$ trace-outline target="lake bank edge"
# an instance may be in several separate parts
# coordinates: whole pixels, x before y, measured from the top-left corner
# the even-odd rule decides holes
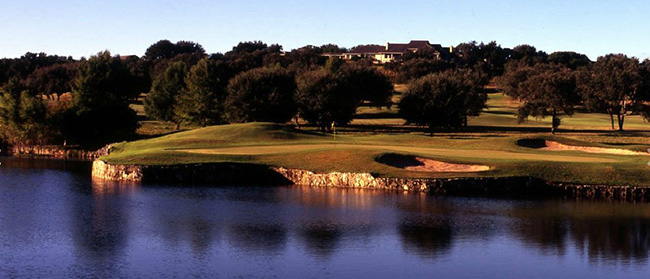
[[[133,165],[111,164],[99,159],[93,160],[92,175],[93,179],[123,182],[148,183],[204,184],[235,185],[293,185],[340,188],[375,189],[412,192],[440,195],[477,197],[518,198],[559,198],[638,202],[650,202],[650,188],[637,186],[622,186],[552,182],[529,176],[501,177],[434,178],[404,178],[378,177],[370,173],[350,172],[336,172],[318,173],[307,170],[276,167],[258,164],[236,163],[212,163],[169,165]]]

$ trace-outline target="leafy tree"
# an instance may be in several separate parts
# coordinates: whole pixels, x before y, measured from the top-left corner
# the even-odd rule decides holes
[[[505,49],[493,41],[487,44],[483,43],[478,44],[474,41],[460,44],[455,48],[455,52],[457,55],[457,67],[465,69],[471,69],[478,73],[484,73],[489,78],[501,75],[504,70],[504,66],[512,52],[508,49]]]
[[[162,59],[152,62],[149,71],[149,79],[153,81],[160,79],[165,72],[169,65],[176,62],[183,62],[188,68],[188,69],[197,64],[201,59],[206,58],[206,55],[203,53],[184,53],[180,54],[168,59]]]
[[[177,43],[173,43],[168,40],[161,40],[151,45],[145,52],[144,58],[149,61],[153,61],[161,59],[167,59],[172,58],[180,54],[192,53],[205,54],[205,50],[200,44],[188,41],[178,41]]]
[[[16,79],[12,79],[7,85],[2,88],[0,96],[0,140],[15,146],[31,146],[44,144],[51,138],[53,131],[48,127],[47,110],[43,101],[32,96],[28,92]]]
[[[131,74],[134,85],[133,85],[138,93],[147,92],[151,88],[152,84],[150,74],[151,62],[140,58],[134,55],[129,55],[131,56],[121,57],[122,62],[129,70]]]
[[[55,93],[60,94],[72,91],[71,90],[71,83],[75,76],[79,63],[60,63],[49,66],[39,68],[30,74],[26,81],[29,90],[35,94],[40,94],[49,95]]]
[[[151,45],[145,52],[144,56],[146,60],[152,61],[160,59],[170,58],[176,55],[175,50],[176,45],[168,40],[159,40],[159,41]]]
[[[548,56],[547,61],[549,63],[561,64],[573,70],[575,70],[581,67],[589,66],[591,63],[591,61],[586,55],[570,51],[561,51],[552,53]]]
[[[243,52],[252,53],[256,51],[268,49],[268,45],[267,44],[262,42],[263,41],[247,41],[245,42],[241,42],[237,44],[239,45],[234,46],[231,52],[232,53],[239,53]]]
[[[524,45],[519,45],[513,48],[510,60],[519,61],[528,66],[532,66],[536,64],[545,62],[548,56],[545,52],[537,50],[534,46],[523,44]]]
[[[347,91],[348,98],[355,99],[361,101],[368,101],[371,105],[379,107],[384,106],[390,107],[391,103],[391,98],[394,92],[392,82],[383,74],[376,70],[373,66],[364,64],[363,62],[355,62],[342,65],[339,70],[335,72],[338,80]]]
[[[538,64],[532,67],[524,67],[517,69],[518,73],[510,73],[508,76],[514,80],[509,81],[512,85],[504,87],[504,93],[523,102],[518,109],[517,116],[520,122],[524,121],[530,116],[541,118],[551,115],[552,121],[551,133],[555,133],[561,122],[560,114],[572,115],[574,111],[574,106],[578,104],[580,99],[576,89],[576,79],[573,71],[568,68],[555,64]]]
[[[466,125],[467,117],[478,115],[485,106],[487,99],[486,95],[480,92],[478,82],[468,77],[475,75],[470,72],[462,71],[456,72],[450,71],[448,72],[431,74],[416,80],[411,81],[408,86],[408,90],[403,96],[398,106],[400,116],[405,119],[407,123],[422,126],[428,126],[432,134],[435,128],[454,128]]]
[[[250,42],[241,42],[230,51],[223,56],[228,63],[229,68],[233,71],[233,75],[245,71],[264,66],[272,66],[276,64],[283,64],[283,57],[281,56],[282,46],[276,44],[270,45],[270,46],[260,41],[254,41]]]
[[[205,49],[198,43],[193,42],[189,41],[178,41],[175,46],[175,51],[176,55],[180,54],[191,53],[198,53],[205,54]]]
[[[301,117],[308,122],[318,126],[324,131],[330,130],[333,123],[340,125],[346,125],[351,121],[356,110],[359,104],[359,99],[348,95],[350,91],[346,84],[337,78],[336,74],[323,69],[306,72],[297,78],[296,102],[298,107],[298,112]]]
[[[432,73],[437,73],[451,69],[453,66],[450,62],[443,60],[438,60],[422,58],[416,58],[404,61],[397,69],[397,81],[402,83],[425,76]]]
[[[183,93],[186,86],[185,81],[185,77],[188,71],[187,67],[185,63],[178,61],[169,65],[164,74],[154,82],[151,92],[147,96],[144,103],[145,112],[147,116],[153,119],[165,121],[174,121],[174,108],[177,103],[177,97]]]
[[[48,55],[44,53],[33,53],[29,52],[19,58],[11,59],[6,58],[4,59],[0,59],[0,85],[4,84],[13,77],[16,77],[22,79],[26,78],[38,68],[46,67],[57,64],[73,62],[72,57],[66,57],[54,55]]]
[[[280,123],[289,121],[296,113],[296,106],[294,100],[294,92],[296,87],[294,77],[287,70],[280,68],[259,68],[243,72],[231,79],[227,88],[228,94],[224,103],[224,108],[225,118],[230,122],[252,122],[256,121],[269,122],[276,122]]]
[[[76,77],[72,84],[73,102],[72,107],[66,114],[64,118],[64,135],[69,141],[90,145],[100,144],[121,139],[133,133],[137,127],[136,113],[129,106],[129,100],[139,94],[134,78],[130,71],[118,57],[112,57],[108,50],[97,54],[86,61],[80,66]]]
[[[334,44],[325,44],[319,47],[324,53],[345,53],[348,51],[347,49],[343,47],[339,47],[338,45]]]
[[[178,102],[175,108],[175,116],[177,123],[191,124],[204,126],[222,123],[222,102],[226,95],[225,90],[228,78],[227,79],[228,70],[227,65],[221,61],[214,61],[204,58],[191,68],[185,79],[187,90],[178,97]]]
[[[639,113],[647,119],[649,119],[650,108],[645,103],[650,100],[650,88],[647,87],[649,80],[647,63],[642,64],[635,58],[629,58],[625,55],[621,54],[611,54],[597,58],[596,62],[590,66],[588,70],[582,71],[579,77],[579,82],[585,105],[590,109],[594,111],[606,112],[610,117],[612,129],[615,129],[614,124],[614,116],[616,116],[619,130],[623,130],[626,115],[633,113]]]
[[[322,50],[318,47],[309,45],[290,51],[286,55],[289,64],[288,69],[298,72],[313,70],[319,66],[321,66],[325,64],[327,60],[326,57],[322,56]]]

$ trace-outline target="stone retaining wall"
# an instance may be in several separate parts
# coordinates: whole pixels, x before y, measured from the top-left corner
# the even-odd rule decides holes
[[[94,160],[92,177],[105,180],[151,183],[183,183],[198,184],[202,183],[240,185],[288,185],[292,184],[308,186],[375,189],[420,192],[438,195],[495,197],[502,198],[556,198],[629,201],[650,201],[650,191],[643,187],[596,185],[582,185],[546,182],[542,180],[530,177],[468,178],[413,179],[376,177],[369,173],[334,172],[324,173],[316,173],[308,170],[292,169],[251,164],[222,163],[163,166],[113,165],[99,160]]]
[[[83,159],[92,160],[109,154],[110,152],[111,145],[108,145],[96,151],[90,151],[74,149],[66,149],[60,146],[11,146],[3,148],[2,154],[15,156],[16,155],[28,155],[49,157],[65,159],[66,158]]]
[[[98,159],[93,162],[92,173],[92,177],[97,179],[117,181],[125,181],[147,183],[170,183],[193,184],[201,184],[208,183],[212,184],[249,185],[288,185],[293,183],[274,170],[266,166],[254,164],[232,163],[213,163],[180,165],[158,166],[126,165],[118,165],[110,164]]]

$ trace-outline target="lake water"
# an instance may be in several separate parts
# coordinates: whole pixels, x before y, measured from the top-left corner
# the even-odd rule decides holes
[[[519,201],[476,198],[449,198],[397,192],[301,187],[187,187],[164,185],[137,185],[91,182],[89,163],[7,158],[0,158],[0,278],[42,277],[51,278],[139,278],[199,277],[217,278],[649,278],[650,204],[640,204],[558,201]]]

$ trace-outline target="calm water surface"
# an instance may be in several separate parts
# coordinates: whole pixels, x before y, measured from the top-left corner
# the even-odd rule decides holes
[[[0,278],[38,277],[57,278],[175,277],[242,278],[586,278],[649,278],[650,204],[636,204],[548,201],[522,201],[436,197],[392,192],[296,187],[227,187],[197,188],[162,185],[141,186],[125,184],[91,182],[89,163],[0,158]]]

